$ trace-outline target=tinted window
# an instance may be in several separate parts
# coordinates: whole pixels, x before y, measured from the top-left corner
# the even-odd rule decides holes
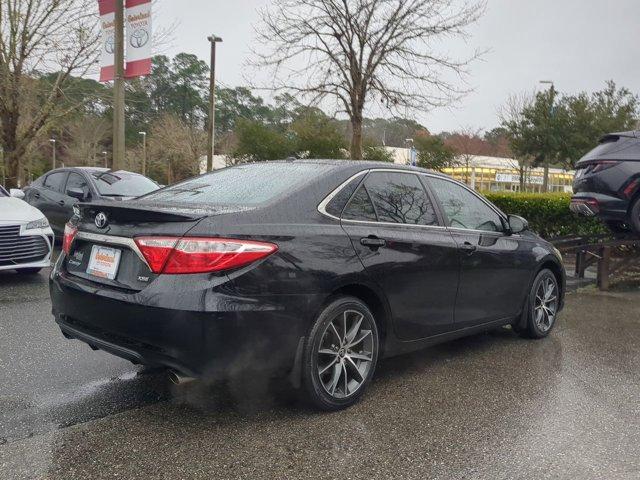
[[[351,197],[363,178],[363,176],[358,176],[341,189],[328,203],[325,208],[326,212],[336,217],[340,217],[347,202]]]
[[[144,176],[125,172],[116,172],[93,173],[94,182],[98,191],[102,196],[123,197],[137,197],[154,191],[159,188],[156,183]]]
[[[57,191],[61,192],[65,180],[68,172],[57,172],[47,175],[44,182],[44,187]]]
[[[400,223],[424,225],[437,225],[438,221],[433,206],[416,174],[407,173],[372,172],[365,181],[365,186],[374,205],[378,220],[382,222]]]
[[[306,163],[263,162],[263,163],[244,165],[223,169],[182,182],[146,196],[144,201],[169,201],[183,203],[206,204],[246,205],[256,205],[267,202],[281,194],[292,191],[304,184],[309,183],[333,167],[329,165]]]
[[[375,211],[372,203],[365,187],[362,185],[351,199],[345,209],[342,216],[343,219],[366,221],[376,221],[377,219]]]
[[[65,191],[68,192],[73,189],[78,190],[82,190],[86,195],[89,191],[89,187],[86,179],[82,175],[75,173],[70,173],[67,182]]]
[[[483,201],[474,194],[465,188],[457,184],[447,180],[430,177],[428,181],[439,200],[442,206],[448,222],[448,226],[456,228],[462,228],[478,230],[495,231],[502,231],[503,229],[500,216]]]

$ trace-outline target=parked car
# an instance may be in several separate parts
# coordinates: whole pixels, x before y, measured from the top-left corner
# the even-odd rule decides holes
[[[640,134],[632,131],[608,134],[600,140],[599,145],[579,160],[576,165],[576,173],[573,186],[574,194],[571,201],[571,210],[580,215],[599,218],[615,232],[634,232],[640,235]]]
[[[374,372],[378,359],[509,324],[525,335],[539,339],[549,334],[563,305],[565,278],[559,252],[528,229],[525,219],[505,215],[483,197],[451,178],[422,169],[368,162],[306,160],[244,164],[190,179],[132,201],[83,204],[65,229],[63,252],[51,276],[50,290],[55,318],[65,336],[141,364],[170,367],[175,377],[218,377],[244,372],[286,374],[318,408],[333,410],[351,405],[362,395]]]
[[[50,266],[54,236],[46,218],[40,211],[16,197],[20,195],[21,191],[12,189],[13,197],[0,185],[0,271],[13,270],[26,274],[35,274],[45,267]]]
[[[82,167],[55,169],[40,177],[25,189],[25,200],[30,204],[41,210],[48,219],[55,234],[61,238],[63,233],[65,224],[73,214],[73,206],[80,201],[85,202],[92,202],[106,200],[125,200],[137,197],[158,189],[158,185],[152,180],[142,175],[125,171],[114,171],[104,168]]]

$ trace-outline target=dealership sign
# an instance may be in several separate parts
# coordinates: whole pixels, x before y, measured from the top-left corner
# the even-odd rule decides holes
[[[125,13],[126,39],[124,47],[126,60],[125,73],[126,79],[144,75],[148,75],[151,71],[152,43],[151,0],[127,0]],[[100,81],[104,82],[113,80],[115,75],[115,14],[116,4],[115,0],[98,0],[100,16],[101,32]]]
[[[512,174],[496,173],[495,181],[500,182],[516,184],[520,184],[520,175]],[[525,183],[533,185],[543,185],[543,177],[537,176],[529,176],[525,178]]]

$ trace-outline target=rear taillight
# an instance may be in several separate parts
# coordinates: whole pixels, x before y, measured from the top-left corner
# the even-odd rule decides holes
[[[277,245],[271,243],[236,239],[189,237],[137,237],[135,242],[154,273],[176,274],[203,273],[227,270],[244,266],[261,259],[277,251]]]
[[[65,227],[63,239],[62,250],[65,254],[69,254],[73,241],[74,240],[78,230],[77,227],[73,226],[68,222]]]
[[[590,164],[590,168],[588,168],[588,173],[596,173],[618,165],[618,164],[622,162],[618,161],[603,160],[601,161],[597,161]]]

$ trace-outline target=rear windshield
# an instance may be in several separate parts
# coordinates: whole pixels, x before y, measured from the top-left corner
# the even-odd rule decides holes
[[[141,175],[121,172],[107,172],[103,173],[92,173],[98,191],[102,196],[123,197],[137,197],[157,190],[159,187],[155,182]]]
[[[580,159],[580,162],[586,162],[594,160],[640,160],[640,142],[637,138],[621,137],[618,138],[614,137],[603,142],[593,149]],[[584,168],[584,165],[578,165],[578,168]]]
[[[275,163],[263,162],[265,163],[249,164],[223,169],[182,182],[145,196],[144,201],[173,202],[195,204],[258,205],[267,202],[312,180],[330,169],[329,165],[306,163]]]

